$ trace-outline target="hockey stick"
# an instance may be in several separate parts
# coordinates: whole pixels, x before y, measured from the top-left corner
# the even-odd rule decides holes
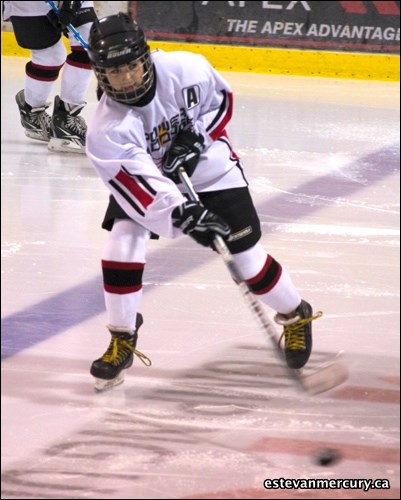
[[[242,295],[245,299],[258,321],[268,343],[273,345],[273,351],[276,357],[283,363],[290,378],[304,391],[312,395],[327,391],[337,386],[345,381],[348,377],[348,371],[346,366],[338,361],[330,363],[316,370],[308,375],[304,375],[298,370],[291,369],[287,365],[284,354],[278,343],[276,330],[269,316],[268,316],[259,302],[254,296],[245,282],[241,277],[236,265],[233,257],[224,240],[221,236],[216,234],[214,238],[214,244],[215,248],[222,258],[232,277],[238,286]],[[191,200],[196,202],[200,202],[199,197],[194,188],[184,168],[180,166],[178,172],[181,182],[185,187]]]
[[[88,49],[88,45],[87,43],[82,37],[78,31],[76,30],[72,24],[68,24],[67,27],[69,30],[84,49]],[[59,14],[59,10],[56,6],[54,2],[50,0],[45,0],[45,4],[46,2],[53,10],[56,14]]]

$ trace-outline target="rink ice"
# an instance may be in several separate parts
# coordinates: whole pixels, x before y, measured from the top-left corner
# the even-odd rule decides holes
[[[109,195],[84,155],[48,153],[45,144],[25,138],[14,96],[23,86],[24,59],[2,57],[2,498],[137,498],[399,498],[399,84],[395,83],[224,73],[234,90],[234,116],[227,131],[243,160],[250,186],[262,222],[264,247],[288,269],[302,296],[325,314],[314,323],[314,349],[308,369],[312,370],[339,353],[351,372],[346,384],[313,398],[296,390],[277,361],[218,255],[196,245],[188,238],[151,240],[144,276],[144,292],[141,310],[145,320],[137,347],[153,360],[149,369],[136,360],[122,385],[107,393],[95,395],[89,369],[91,362],[102,354],[109,342],[102,291],[100,253],[108,235],[100,226]],[[266,490],[263,481],[276,478],[297,479],[387,479],[392,489]],[[316,464],[313,457],[321,447],[338,448],[343,459],[326,468]],[[94,81],[82,116],[88,118],[96,105]]]

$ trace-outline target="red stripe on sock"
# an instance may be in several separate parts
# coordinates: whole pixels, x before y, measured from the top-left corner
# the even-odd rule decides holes
[[[261,271],[254,277],[248,280],[246,280],[247,285],[252,285],[260,281],[267,272],[267,271],[270,266],[272,261],[272,257],[268,254],[264,265]]]
[[[136,292],[142,289],[142,284],[128,287],[111,286],[106,284],[104,284],[104,289],[105,291],[113,294],[122,295]]]
[[[126,270],[139,270],[144,269],[145,264],[143,263],[133,263],[121,262],[102,260],[102,267],[105,268],[111,269]]]

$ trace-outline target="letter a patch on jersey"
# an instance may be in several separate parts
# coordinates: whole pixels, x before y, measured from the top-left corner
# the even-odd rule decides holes
[[[199,104],[200,100],[200,89],[198,85],[194,85],[194,86],[184,88],[182,91],[186,107],[188,110],[193,108]]]

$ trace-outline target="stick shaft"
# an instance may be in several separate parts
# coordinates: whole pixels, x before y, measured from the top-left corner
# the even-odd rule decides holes
[[[222,258],[232,277],[239,287],[242,294],[246,300],[250,308],[255,315],[257,317],[262,328],[274,345],[275,352],[282,361],[283,359],[282,351],[277,343],[277,335],[276,330],[269,317],[265,312],[259,302],[253,295],[248,286],[242,278],[233,257],[224,240],[221,236],[216,234],[214,240],[215,248]],[[192,201],[200,202],[199,197],[195,190],[189,177],[184,168],[180,166],[179,171],[179,176],[187,191],[189,196]]]
[[[73,35],[80,43],[83,48],[85,49],[89,48],[87,43],[82,37],[78,31],[76,30],[72,24],[68,24],[67,27],[69,30]],[[46,2],[53,10],[56,14],[59,14],[59,10],[53,1],[49,0],[45,0],[45,4]]]

